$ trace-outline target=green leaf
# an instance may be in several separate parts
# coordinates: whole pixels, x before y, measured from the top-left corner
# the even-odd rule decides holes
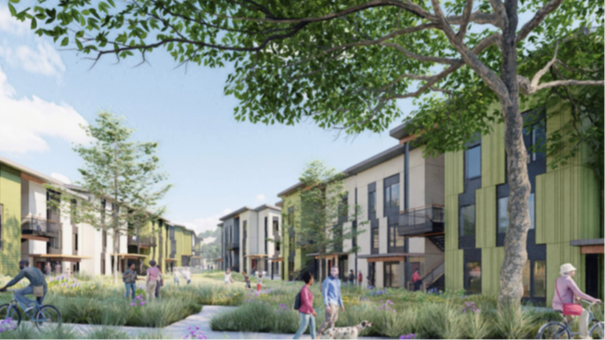
[[[19,0],[9,0],[10,2],[14,3],[18,3],[21,1]]]
[[[34,30],[37,28],[37,20],[34,18],[32,18],[31,23],[31,29]]]
[[[67,37],[66,37],[62,40],[61,45],[62,46],[67,46],[69,42],[69,38]]]
[[[9,3],[8,6],[9,6],[9,10],[12,16],[16,16],[17,14],[16,10],[15,9],[11,3]]]

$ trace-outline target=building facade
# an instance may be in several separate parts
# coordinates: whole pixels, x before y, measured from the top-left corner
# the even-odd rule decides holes
[[[599,196],[603,193],[593,172],[585,163],[591,156],[585,148],[571,161],[554,169],[549,164],[552,160],[539,150],[549,135],[558,130],[562,123],[570,119],[570,109],[560,105],[550,105],[546,114],[529,110],[523,115],[526,122],[533,122],[525,130],[525,144],[528,149],[528,168],[531,190],[529,201],[531,224],[527,240],[528,260],[523,271],[524,298],[539,303],[550,305],[554,292],[554,281],[559,275],[559,266],[564,263],[571,263],[578,268],[575,279],[578,286],[589,294],[602,297],[603,281],[603,229],[600,223]],[[446,170],[445,190],[446,204],[446,288],[456,290],[463,289],[472,294],[497,295],[499,290],[499,275],[504,256],[504,236],[508,225],[507,206],[509,190],[506,174],[506,158],[504,146],[504,125],[493,123],[493,133],[485,135],[466,145],[465,151],[447,153],[445,158]]]

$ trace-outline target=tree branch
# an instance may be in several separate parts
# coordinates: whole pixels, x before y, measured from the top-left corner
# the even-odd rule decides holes
[[[524,25],[517,35],[515,43],[518,43],[527,37],[535,28],[539,26],[546,17],[560,6],[563,0],[552,0],[545,5],[539,10],[535,14],[533,18]]]
[[[469,22],[471,17],[472,9],[474,1],[472,0],[467,0],[467,2],[463,12],[463,14],[458,33],[456,34],[456,38],[461,42],[463,41],[464,37],[466,34]]]
[[[382,46],[392,47],[398,50],[408,57],[414,59],[425,62],[431,62],[451,65],[457,63],[461,61],[460,59],[453,59],[441,57],[425,56],[416,54],[409,51],[404,48],[400,45],[395,43],[388,43],[384,42],[386,43],[381,43]]]
[[[494,11],[494,12],[498,19],[498,23],[499,24],[495,25],[502,29],[504,29],[504,27],[508,26],[508,19],[507,17],[505,8],[501,0],[489,0],[491,6]]]

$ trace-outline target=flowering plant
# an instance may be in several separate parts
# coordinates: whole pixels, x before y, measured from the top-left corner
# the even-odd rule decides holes
[[[130,306],[132,307],[143,306],[148,303],[147,302],[147,301],[143,299],[142,295],[137,295],[134,300],[131,301]]]
[[[416,337],[416,335],[412,333],[410,333],[406,335],[402,335],[401,334],[400,339],[415,339]]]
[[[11,317],[8,317],[8,318],[1,320],[0,321],[0,333],[7,331],[13,330],[17,327],[16,326],[13,322]]]
[[[480,311],[481,310],[477,308],[474,302],[465,302],[465,306],[463,309],[462,313],[465,314],[468,312],[466,311],[470,312],[479,313]]]
[[[185,339],[204,339],[202,340],[208,339],[199,329],[199,327],[194,327],[196,328],[190,327],[188,327],[189,334],[186,335],[182,338]]]
[[[396,313],[396,311],[393,307],[393,303],[394,304],[391,300],[387,300],[385,304],[383,300],[379,301],[382,303],[382,307],[378,307],[377,309],[378,311],[382,311]]]
[[[289,309],[285,304],[281,303],[278,308],[278,310],[280,313],[281,315],[284,312],[289,310]]]

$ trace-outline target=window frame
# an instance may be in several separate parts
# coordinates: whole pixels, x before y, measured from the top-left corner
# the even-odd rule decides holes
[[[465,205],[459,207],[459,218],[458,225],[459,223],[459,228],[458,233],[459,231],[459,237],[476,237],[476,227],[477,229],[476,220],[476,204],[474,203],[472,204]],[[463,215],[462,211],[466,208],[470,207],[472,206],[474,210],[473,219],[474,227],[474,231],[473,235],[463,235],[463,229],[464,231],[462,220],[463,222]]]
[[[482,177],[482,156],[481,158],[482,148],[481,150],[482,145],[480,143],[478,144],[473,146],[466,149],[464,153],[464,177],[465,181],[467,181],[477,179]],[[469,152],[474,149],[478,149],[477,148],[479,149],[479,175],[471,177],[469,177],[469,157]]]

